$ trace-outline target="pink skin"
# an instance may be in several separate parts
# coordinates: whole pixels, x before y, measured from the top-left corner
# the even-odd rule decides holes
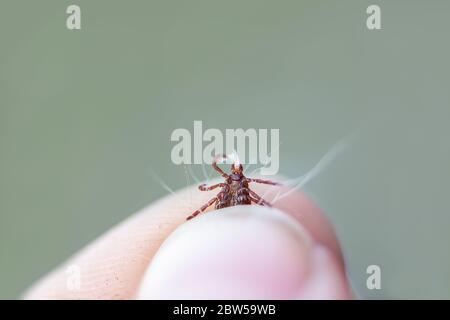
[[[131,217],[109,231],[34,285],[24,296],[29,299],[113,299],[204,298],[307,299],[351,299],[351,292],[347,280],[340,248],[331,226],[318,207],[302,193],[293,192],[274,205],[275,209],[258,206],[243,206],[228,208],[214,212],[211,208],[189,222],[185,222],[186,216],[215,195],[215,190],[200,193],[195,186],[164,198]],[[286,191],[286,187],[276,187],[252,183],[251,188],[269,202],[279,190]],[[81,272],[80,290],[72,290],[67,286],[69,266],[76,266]]]

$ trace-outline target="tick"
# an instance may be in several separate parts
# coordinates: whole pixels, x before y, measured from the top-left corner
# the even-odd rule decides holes
[[[271,204],[262,198],[256,193],[249,188],[249,183],[258,183],[272,185],[280,185],[279,183],[268,180],[265,180],[246,177],[243,172],[243,166],[237,161],[231,165],[231,173],[229,174],[225,173],[222,169],[218,167],[217,161],[220,159],[225,161],[227,158],[226,154],[215,158],[211,166],[226,180],[224,182],[209,186],[202,184],[198,187],[200,191],[209,191],[217,188],[221,188],[220,192],[215,197],[211,199],[200,208],[188,216],[186,220],[190,220],[214,204],[216,209],[239,205],[250,205],[252,202],[264,206],[271,206]]]

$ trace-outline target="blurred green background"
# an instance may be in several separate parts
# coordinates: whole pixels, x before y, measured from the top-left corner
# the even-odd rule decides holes
[[[185,187],[187,180],[184,167],[175,166],[170,160],[170,133],[177,128],[192,128],[194,120],[202,120],[206,128],[280,128],[280,173],[293,178],[305,173],[340,139],[350,136],[349,147],[303,189],[324,209],[334,225],[343,246],[352,283],[361,298],[450,298],[450,205],[449,201],[450,161],[450,85],[449,1],[378,0],[306,1],[225,0],[157,1],[47,1],[1,0],[0,9],[0,298],[17,298],[27,286],[106,230],[149,203],[167,193],[152,177],[151,170],[155,171],[174,189]],[[66,7],[71,4],[81,5],[83,29],[73,32],[66,28]],[[382,30],[370,31],[366,28],[366,6],[376,3],[382,8]],[[366,267],[372,264],[380,265],[382,273],[382,290],[366,289]],[[193,165],[198,177],[202,171]]]

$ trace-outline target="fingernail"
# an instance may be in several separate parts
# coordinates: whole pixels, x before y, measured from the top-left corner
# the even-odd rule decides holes
[[[329,263],[333,257],[324,255],[322,249],[318,251],[308,232],[295,220],[288,215],[276,209],[259,206],[237,206],[206,213],[180,226],[163,244],[151,262],[141,283],[137,298],[142,299],[287,299],[308,297],[305,290],[309,290],[313,298],[318,296],[317,291],[324,287],[320,282],[320,278],[312,268],[323,262]],[[339,268],[335,270],[322,269],[328,272],[339,272]]]

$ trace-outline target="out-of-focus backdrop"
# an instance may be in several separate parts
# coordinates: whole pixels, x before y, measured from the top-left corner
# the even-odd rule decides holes
[[[194,120],[202,120],[205,128],[280,128],[280,174],[296,178],[306,172],[342,138],[349,144],[315,179],[302,188],[324,209],[334,225],[343,247],[352,284],[361,298],[450,298],[450,186],[450,86],[449,1],[396,0],[288,1],[243,0],[141,1],[48,1],[2,0],[0,4],[0,298],[18,298],[27,286],[106,230],[149,203],[167,193],[152,177],[152,169],[174,190],[194,182],[183,166],[175,166],[170,159],[170,135],[175,128],[192,129]],[[66,9],[71,3],[81,6],[82,30],[72,32],[66,28]],[[382,290],[368,290],[366,286],[366,267],[373,264],[380,265],[382,274]],[[380,5],[382,29],[371,31],[366,28],[366,8],[371,4]],[[192,166],[198,177],[203,177],[200,168]]]

